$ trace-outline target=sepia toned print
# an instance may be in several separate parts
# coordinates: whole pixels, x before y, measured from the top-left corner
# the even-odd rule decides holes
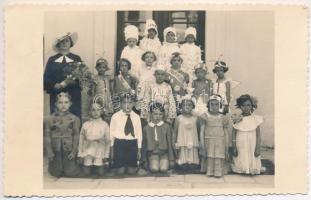
[[[286,156],[282,149],[281,141],[285,142],[286,137],[279,133],[281,124],[286,123],[277,116],[286,111],[277,106],[280,92],[285,85],[279,74],[287,73],[291,69],[277,67],[280,62],[276,58],[279,41],[278,30],[275,25],[281,14],[290,13],[294,16],[298,9],[280,9],[273,7],[230,9],[199,8],[195,6],[191,9],[134,9],[116,9],[112,5],[111,9],[90,9],[65,11],[61,9],[37,8],[42,17],[41,46],[41,77],[34,84],[41,84],[42,101],[40,105],[41,114],[36,117],[42,121],[37,123],[41,142],[36,151],[42,151],[36,155],[38,160],[36,164],[38,183],[32,190],[32,194],[62,195],[89,194],[157,194],[157,190],[162,194],[263,194],[285,192],[279,184],[279,180],[287,177],[275,175],[284,173],[285,166],[277,155]],[[10,188],[13,182],[5,185],[8,194],[14,194]],[[8,10],[8,19],[15,14],[14,10]],[[28,194],[23,190],[19,190],[16,194]],[[299,110],[299,119],[303,120],[306,116],[302,116]],[[303,191],[304,186],[292,191]],[[87,189],[92,189],[95,193],[87,193]],[[304,87],[298,81],[296,86]],[[5,180],[11,177],[10,172]]]

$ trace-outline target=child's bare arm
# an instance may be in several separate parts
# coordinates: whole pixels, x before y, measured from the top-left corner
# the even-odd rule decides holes
[[[231,94],[230,96],[231,92],[231,84],[228,80],[228,82],[226,82],[225,86],[226,84],[226,93],[227,103],[229,104],[231,100]]]
[[[233,152],[233,156],[236,156],[234,157],[238,156],[238,153],[236,145],[236,137],[237,131],[234,127],[232,130],[232,144]]]
[[[256,142],[255,155],[254,153],[255,157],[257,157],[261,154],[260,153],[261,138],[260,129],[259,125],[256,129]]]
[[[175,149],[177,147],[175,146],[177,141],[178,133],[178,129],[179,123],[178,118],[176,118],[174,123],[173,132],[173,145]]]

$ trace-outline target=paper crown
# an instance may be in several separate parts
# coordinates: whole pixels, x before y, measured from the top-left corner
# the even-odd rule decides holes
[[[70,99],[71,99],[71,95],[67,92],[60,92],[57,96],[57,98],[66,97]]]
[[[148,34],[148,30],[153,29],[156,31],[156,35],[158,33],[157,26],[154,20],[150,19],[147,19],[146,22],[145,33],[146,37]]]
[[[192,101],[195,106],[196,102],[196,101],[194,97],[193,98],[191,94],[186,94],[186,95],[181,97],[179,100],[181,102],[186,100],[191,101]]]
[[[206,70],[204,71],[208,72],[208,69],[205,63],[201,62],[199,63],[194,66],[194,70],[201,69]]]
[[[108,65],[108,61],[104,58],[99,58],[96,62],[96,66],[97,66],[101,64],[105,64],[108,69],[109,69]]]
[[[155,71],[166,71],[166,69],[164,65],[158,64],[155,69]]]
[[[177,40],[176,29],[173,27],[168,27],[164,29],[163,34],[164,39],[166,39],[166,36],[168,32],[170,32],[174,33],[175,37],[175,42]]]
[[[186,29],[185,34],[185,39],[188,35],[192,34],[196,40],[196,38],[197,32],[195,28],[194,27],[190,27]]]
[[[225,62],[220,60],[219,60],[215,62],[213,70],[214,74],[216,72],[216,68],[223,68],[224,72],[227,72],[229,69]]]
[[[125,36],[125,40],[128,40],[130,38],[136,38],[134,39],[138,40],[139,31],[137,27],[133,25],[129,25],[125,27],[124,32]]]
[[[59,34],[55,41],[53,45],[53,49],[56,51],[60,50],[59,49],[57,46],[60,42],[67,38],[70,38],[72,42],[71,45],[71,47],[75,45],[78,39],[78,34],[75,32],[67,32],[69,33],[65,33]]]
[[[208,101],[215,100],[219,101],[222,105],[224,103],[222,97],[219,95],[212,95],[210,96]]]

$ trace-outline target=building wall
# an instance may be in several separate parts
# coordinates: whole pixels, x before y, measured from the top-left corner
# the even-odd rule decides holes
[[[235,104],[235,100],[239,95],[247,93],[257,97],[259,103],[256,113],[264,116],[265,121],[261,128],[263,144],[269,146],[274,146],[274,19],[273,12],[262,12],[233,11],[229,12],[208,12],[206,20],[206,36],[207,60],[213,60],[218,59],[219,55],[224,54],[221,59],[225,60],[229,67],[229,72],[225,75],[242,83],[233,90],[234,102],[231,104]],[[212,62],[208,62],[210,74],[212,76]],[[233,105],[231,108],[234,113],[236,111]]]

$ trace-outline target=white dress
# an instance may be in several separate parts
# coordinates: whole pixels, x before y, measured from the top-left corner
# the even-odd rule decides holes
[[[152,39],[145,37],[140,41],[140,45],[139,45],[143,52],[150,51],[155,53],[156,57],[158,57],[159,51],[161,46],[161,42],[160,41],[157,37],[153,39]]]
[[[171,43],[163,42],[163,44],[160,49],[159,53],[158,60],[157,64],[161,66],[164,66],[165,70],[166,70],[170,69],[171,63],[170,65],[170,60],[172,56],[173,53],[178,52],[180,53],[180,49],[178,45],[178,43]]]
[[[252,174],[260,174],[261,166],[261,156],[255,157],[254,153],[256,146],[256,129],[263,121],[263,117],[255,115],[251,115],[249,116],[243,117],[242,121],[232,125],[237,130],[236,137],[236,144],[238,155],[237,157],[233,157],[233,161],[232,168],[233,172],[239,173]]]
[[[129,46],[125,46],[121,54],[121,58],[125,58],[129,60],[131,63],[131,68],[130,73],[137,78],[138,78],[138,74],[143,62],[142,62],[141,58],[143,53],[141,49],[137,46],[130,48]]]
[[[147,96],[151,86],[151,84],[155,83],[155,79],[154,74],[155,68],[153,67],[144,66],[146,65],[144,63],[143,65],[140,69],[138,74],[139,76],[139,83],[137,87],[137,96],[138,100],[136,104],[136,108],[140,110],[140,107],[144,98]]]
[[[92,119],[84,123],[81,129],[79,142],[79,146],[78,157],[82,157],[83,158],[87,156],[91,156],[94,158],[101,158],[99,159],[107,158],[109,157],[110,143],[109,127],[107,123],[103,120],[101,118],[97,119]]]
[[[188,43],[184,43],[180,48],[183,60],[182,66],[182,70],[188,73],[190,77],[190,82],[195,79],[194,68],[197,64],[201,62],[201,52],[200,47],[196,46],[194,43],[190,44]]]
[[[212,79],[213,90],[213,94],[217,94],[221,96],[223,100],[225,105],[227,105],[231,102],[228,102],[226,94],[227,89],[226,87],[226,83],[229,82],[230,84],[230,88],[232,89],[236,87],[236,86],[240,84],[240,82],[236,81],[233,80],[229,78],[225,78],[223,81],[219,82],[218,83],[217,79]],[[232,101],[233,98],[233,97],[234,96],[230,95]],[[230,91],[231,93],[233,92],[231,91]]]

